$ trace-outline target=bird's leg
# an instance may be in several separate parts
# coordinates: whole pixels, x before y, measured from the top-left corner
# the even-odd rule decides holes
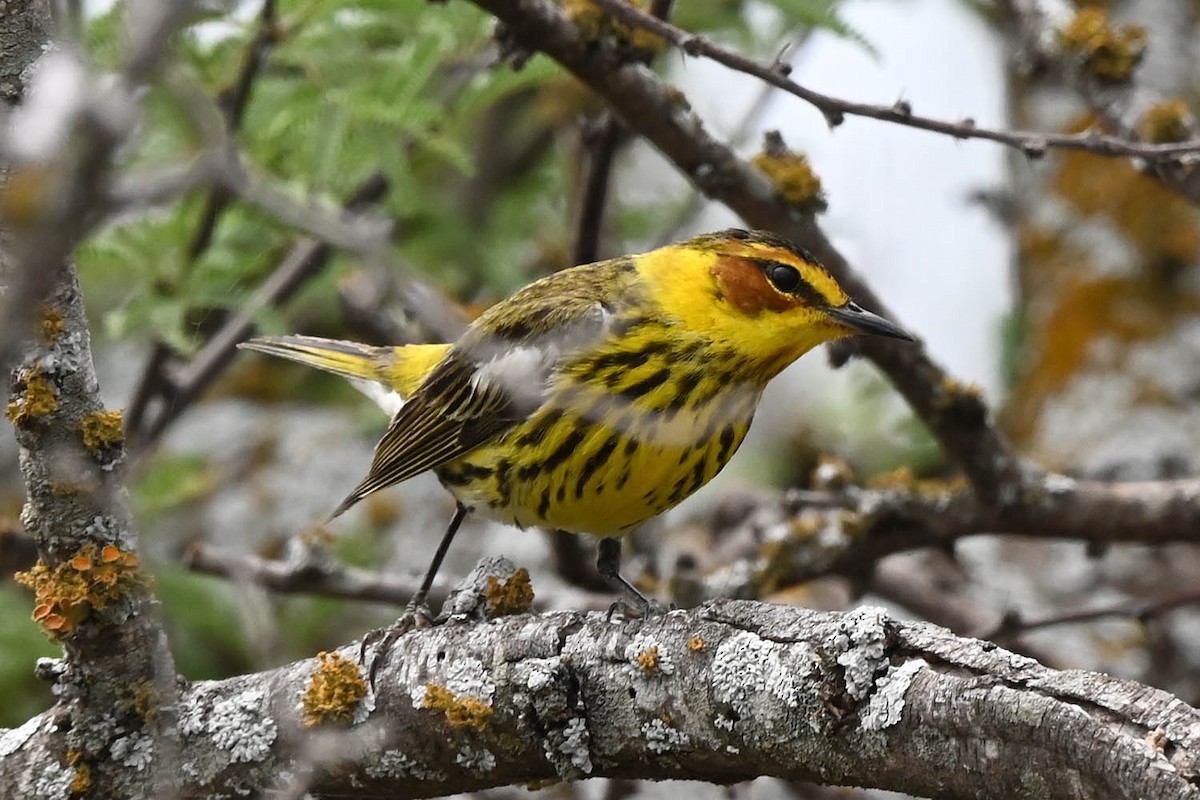
[[[662,611],[661,605],[648,598],[619,573],[621,554],[621,540],[616,538],[601,538],[598,544],[597,571],[614,589],[624,594],[626,599],[631,600],[636,607],[636,611],[643,616],[650,616]],[[624,604],[622,600],[618,600],[609,612]]]
[[[428,625],[432,620],[432,615],[426,603],[426,599],[451,543],[470,509],[459,502],[436,550],[420,586],[408,603],[403,614],[390,626],[367,634],[360,645],[359,662],[364,665],[366,649],[378,640],[370,668],[370,683],[374,685],[376,672],[381,664],[385,662],[392,646],[399,637],[415,628]]]
[[[450,545],[470,509],[461,503],[457,501],[455,511],[431,561],[420,587],[407,604],[406,613],[418,614],[424,617],[426,621],[431,621],[431,615],[426,603],[426,599]]]

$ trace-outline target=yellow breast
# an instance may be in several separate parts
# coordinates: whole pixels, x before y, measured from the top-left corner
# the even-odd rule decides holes
[[[665,366],[663,358],[614,358],[610,353],[563,372],[543,405],[529,418],[500,439],[436,470],[441,481],[458,499],[485,516],[523,527],[537,525],[602,536],[619,536],[678,503],[704,485],[728,462],[747,432],[762,389],[756,385],[737,382],[701,359]]]

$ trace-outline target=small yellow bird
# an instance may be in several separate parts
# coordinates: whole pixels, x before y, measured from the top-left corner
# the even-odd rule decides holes
[[[848,335],[871,334],[913,340],[902,328],[854,304],[814,257],[791,242],[765,232],[734,229],[700,236],[646,253],[568,268],[535,282],[484,312],[455,343],[380,347],[302,336],[262,337],[242,346],[376,384],[397,395],[398,410],[376,449],[368,475],[335,510],[333,518],[373,492],[431,469],[457,501],[456,511],[410,609],[421,607],[453,536],[469,510],[519,527],[544,526],[600,537],[598,572],[645,608],[649,601],[619,574],[620,537],[697,491],[725,465],[743,440],[767,382],[817,344]]]

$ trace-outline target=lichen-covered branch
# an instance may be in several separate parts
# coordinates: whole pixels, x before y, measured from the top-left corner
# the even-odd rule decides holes
[[[182,744],[178,798],[261,791],[269,787],[316,796],[422,797],[517,783],[540,783],[596,776],[703,779],[727,784],[763,775],[824,783],[875,786],[937,798],[1145,798],[1180,800],[1200,797],[1200,714],[1164,692],[1092,673],[1057,672],[978,640],[959,639],[934,625],[898,622],[875,608],[839,614],[732,601],[642,621],[574,613],[510,616],[487,623],[451,624],[411,632],[397,642],[369,691],[350,648],[258,675],[193,685],[182,691],[177,720]],[[55,748],[60,736],[48,715],[0,735],[0,791]]]
[[[123,442],[120,414],[103,410],[92,363],[89,333],[73,266],[59,269],[52,293],[43,300],[38,338],[28,343],[14,372],[6,415],[14,425],[27,497],[21,522],[38,547],[38,563],[16,578],[35,592],[34,618],[50,638],[64,645],[65,657],[51,670],[60,701],[49,714],[63,733],[39,770],[23,781],[37,780],[36,786],[23,785],[11,773],[5,797],[40,796],[30,791],[61,786],[89,789],[110,797],[148,797],[167,782],[172,741],[162,730],[161,708],[171,703],[175,690],[174,663],[156,616],[147,573],[142,568],[122,482]]]
[[[703,578],[702,596],[759,597],[786,586],[834,573],[860,579],[869,576],[876,563],[889,554],[921,548],[950,549],[958,539],[985,533],[1017,533],[1035,538],[1076,540],[1101,545],[1122,543],[1155,545],[1200,541],[1200,479],[1119,483],[1073,480],[1061,475],[1046,475],[1022,484],[1022,493],[998,505],[984,503],[965,482],[921,481],[905,478],[869,488],[847,485],[793,492],[784,502],[763,504],[745,517],[748,536],[731,531],[725,538],[742,541],[751,549]]]
[[[1111,21],[1105,8],[1076,5],[1065,0],[1008,0],[1003,5],[1028,53],[1043,67],[1049,67],[1068,81],[1107,127],[1126,139],[1141,139],[1150,143],[1194,140],[1200,128],[1183,101],[1166,97],[1137,81],[1135,70],[1147,46],[1144,29]],[[1200,174],[1194,157],[1181,159],[1147,159],[1141,164],[1146,172],[1194,204],[1200,204]],[[1094,139],[1104,138],[1097,132],[1084,133]]]

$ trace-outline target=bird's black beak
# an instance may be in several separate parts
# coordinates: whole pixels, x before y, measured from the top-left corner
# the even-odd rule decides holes
[[[847,302],[844,306],[827,308],[826,313],[834,320],[846,326],[856,333],[876,335],[899,339],[906,341],[915,341],[915,337],[897,325],[878,315],[865,310],[853,302]]]

